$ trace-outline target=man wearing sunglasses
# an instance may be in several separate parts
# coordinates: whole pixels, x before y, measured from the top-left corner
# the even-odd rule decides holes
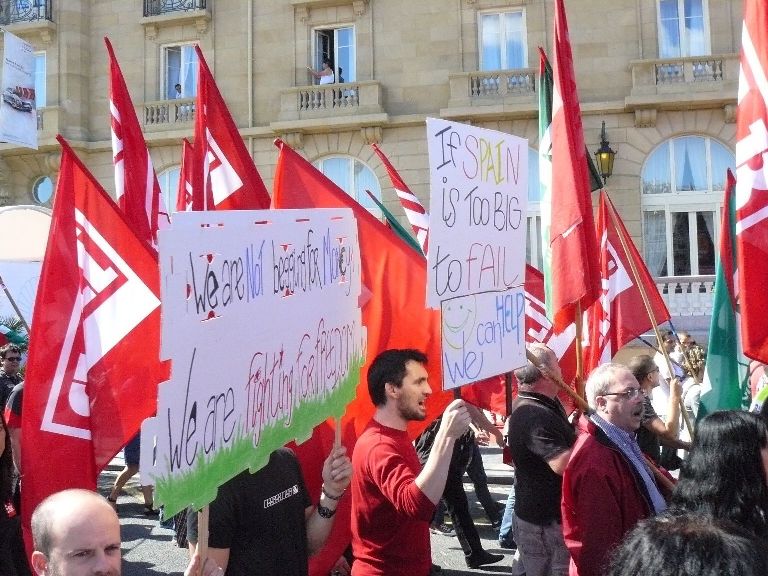
[[[22,382],[22,378],[19,372],[21,360],[21,352],[19,347],[14,344],[7,344],[0,349],[0,410],[4,409],[13,387]]]
[[[642,420],[644,395],[637,380],[629,369],[620,364],[605,364],[592,371],[586,383],[585,392],[592,413],[587,430],[577,441],[563,477],[562,510],[564,539],[571,555],[571,573],[580,576],[598,576],[603,573],[612,550],[641,519],[660,513],[666,508],[666,503],[644,458],[634,436]]]

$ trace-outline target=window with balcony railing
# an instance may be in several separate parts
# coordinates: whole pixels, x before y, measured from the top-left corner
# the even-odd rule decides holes
[[[196,10],[202,10],[206,8],[207,0],[144,0],[144,17],[156,16],[170,13],[181,12],[186,12]]]
[[[52,0],[0,0],[0,25],[7,25],[16,23],[40,21],[44,20],[53,21],[52,6]]]

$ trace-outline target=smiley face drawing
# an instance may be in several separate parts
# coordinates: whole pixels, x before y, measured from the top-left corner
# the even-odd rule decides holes
[[[472,336],[475,327],[477,316],[477,304],[475,295],[469,295],[444,302],[442,306],[442,333],[444,343],[454,349],[459,350],[463,348]]]

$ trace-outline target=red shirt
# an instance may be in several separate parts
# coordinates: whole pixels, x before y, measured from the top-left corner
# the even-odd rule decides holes
[[[353,513],[351,522],[353,554],[355,558],[352,569],[352,576],[427,576],[431,569],[431,556],[429,524],[436,507],[414,482],[421,469],[416,452],[406,432],[388,427],[371,420],[357,441],[352,457],[353,473],[351,487]]]

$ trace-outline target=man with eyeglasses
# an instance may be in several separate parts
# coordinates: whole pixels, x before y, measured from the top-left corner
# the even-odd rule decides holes
[[[569,556],[562,534],[560,505],[563,472],[568,462],[576,437],[575,431],[568,421],[563,407],[556,396],[560,388],[555,379],[562,377],[555,352],[542,344],[530,344],[528,350],[537,360],[535,366],[531,361],[514,372],[519,386],[518,396],[512,405],[509,418],[508,443],[516,472],[515,488],[516,494],[512,529],[518,548],[513,573],[519,574],[524,571],[527,576],[565,576],[568,572]]]
[[[571,576],[598,576],[603,573],[612,550],[641,519],[660,513],[666,508],[665,498],[660,491],[635,439],[635,434],[642,421],[644,395],[637,380],[625,365],[611,363],[600,366],[592,371],[586,383],[585,392],[590,407],[593,411],[586,431],[577,441],[563,477],[562,509],[564,538],[571,555]]]
[[[21,359],[21,350],[16,344],[7,344],[0,349],[0,410],[4,409],[11,392],[16,385],[21,383],[22,378],[19,372]]]

